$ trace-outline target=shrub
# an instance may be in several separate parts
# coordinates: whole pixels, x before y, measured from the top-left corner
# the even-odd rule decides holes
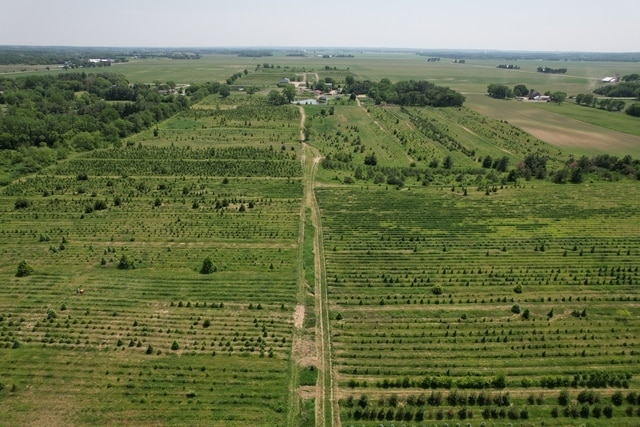
[[[180,348],[178,342],[174,340],[171,347],[171,350],[175,351],[179,349]]]
[[[99,211],[107,209],[107,205],[106,201],[102,200],[96,200],[94,204],[93,208],[95,211]]]
[[[580,409],[580,417],[583,418],[589,418],[590,412],[589,406],[587,405],[583,405]]]
[[[437,284],[432,287],[432,293],[435,295],[440,295],[443,293],[443,289],[441,285],[439,284]]]
[[[216,271],[217,271],[217,269],[213,263],[213,262],[210,257],[206,257],[203,261],[200,271],[201,274],[210,274]]]
[[[16,210],[25,209],[29,207],[30,205],[30,201],[24,198],[20,198],[16,200],[15,204],[15,208]]]
[[[562,390],[559,395],[558,400],[558,404],[562,406],[566,406],[569,402],[570,398],[569,392],[566,390]]]
[[[372,153],[367,155],[366,155],[364,160],[364,164],[367,165],[373,166],[377,165],[377,159],[374,153]]]
[[[121,270],[131,269],[135,268],[133,261],[129,260],[127,256],[123,254],[118,264],[117,268]]]
[[[27,262],[23,260],[18,264],[17,269],[16,276],[19,277],[25,277],[30,275],[33,273],[33,269]]]
[[[499,372],[493,380],[491,386],[497,389],[501,389],[505,388],[507,384],[506,380],[506,376],[504,372]]]
[[[621,406],[623,402],[623,396],[622,392],[618,391],[617,391],[612,395],[611,399],[612,403],[616,406]]]
[[[358,405],[362,408],[363,408],[367,407],[368,403],[368,396],[364,394],[362,394],[359,399],[358,401]]]
[[[635,103],[633,104],[632,104],[625,110],[626,114],[636,117],[640,117],[640,103]]]

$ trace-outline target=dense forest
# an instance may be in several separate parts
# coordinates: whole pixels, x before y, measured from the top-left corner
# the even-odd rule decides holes
[[[159,86],[131,85],[123,75],[108,73],[88,74],[84,72],[69,72],[53,76],[30,76],[14,79],[0,78],[0,149],[7,150],[3,160],[11,163],[19,174],[34,172],[73,151],[85,151],[105,146],[110,143],[118,144],[121,138],[148,128],[182,110],[188,108],[189,102],[187,97],[166,91],[161,92]]]

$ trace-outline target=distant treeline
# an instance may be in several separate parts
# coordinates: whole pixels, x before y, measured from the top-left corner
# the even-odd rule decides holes
[[[521,68],[517,65],[513,64],[501,64],[497,66],[497,68],[502,69],[511,69],[518,70]]]
[[[269,57],[274,55],[271,51],[261,50],[242,50],[238,52],[238,56],[241,57]]]
[[[463,95],[450,88],[433,84],[423,80],[419,81],[412,80],[408,81],[401,81],[394,84],[389,79],[385,78],[378,83],[367,80],[365,81],[348,81],[346,88],[347,93],[366,94],[370,98],[375,100],[376,104],[385,103],[395,104],[405,106],[459,107],[463,105],[465,98]]]
[[[521,51],[505,51],[497,50],[493,51],[479,50],[432,49],[415,52],[416,55],[430,57],[436,57],[457,58],[503,60],[511,61],[524,60],[565,61],[605,61],[628,62],[640,62],[640,52],[543,52]]]
[[[37,47],[13,48],[4,46],[0,46],[0,65],[59,65],[69,62],[80,65],[90,65],[89,59],[96,58],[106,58],[111,59],[115,62],[126,62],[128,57],[132,56],[131,52],[125,53],[122,51],[114,51],[106,49],[93,49],[89,48],[77,49],[51,48]]]
[[[566,68],[559,68],[541,67],[537,67],[537,72],[541,73],[554,74],[564,74],[568,71],[567,70]]]

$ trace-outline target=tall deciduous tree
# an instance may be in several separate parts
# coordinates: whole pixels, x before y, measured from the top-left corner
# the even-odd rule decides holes
[[[631,105],[625,110],[626,114],[636,117],[640,117],[640,103],[635,103]]]
[[[269,92],[269,93],[267,97],[267,101],[269,104],[276,105],[282,105],[287,103],[287,99],[283,96],[281,92],[275,89],[274,89]]]
[[[227,85],[222,85],[219,90],[219,94],[220,94],[222,98],[227,98],[230,94],[230,87]]]
[[[495,84],[489,84],[487,90],[488,94],[492,97],[498,99],[513,98],[513,91],[505,85]]]
[[[520,96],[520,97],[527,96],[529,93],[529,89],[523,84],[519,84],[515,86],[514,85],[513,94],[513,95],[517,97]]]
[[[553,101],[559,104],[561,104],[566,99],[567,95],[565,92],[558,91],[551,94],[551,99],[552,97]]]
[[[285,97],[288,102],[293,102],[295,99],[296,93],[296,89],[294,85],[289,84],[284,87],[283,92],[283,96]]]

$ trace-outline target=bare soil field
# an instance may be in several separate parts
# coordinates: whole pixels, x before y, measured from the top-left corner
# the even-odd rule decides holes
[[[588,153],[598,152],[610,154],[630,154],[635,157],[640,154],[640,137],[614,131],[569,118],[553,111],[554,108],[562,108],[555,105],[550,105],[544,109],[523,102],[494,100],[485,95],[467,95],[467,106],[479,113],[495,119],[505,120],[544,141],[562,149],[568,149],[572,152],[577,153],[583,152]]]

